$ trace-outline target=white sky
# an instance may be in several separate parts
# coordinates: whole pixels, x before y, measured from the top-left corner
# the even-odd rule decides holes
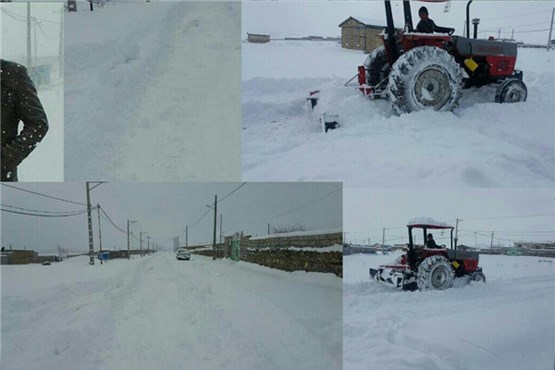
[[[206,206],[213,203],[215,193],[221,199],[242,183],[104,183],[91,192],[91,204],[99,203],[116,225],[125,230],[127,219],[140,221],[130,227],[138,238],[140,230],[148,233],[154,241],[171,250],[173,246],[172,238],[181,234],[181,241],[185,242],[184,227],[189,224],[189,244],[207,243],[211,244],[213,232],[213,212]],[[342,227],[342,187],[340,183],[248,183],[218,205],[218,212],[223,214],[223,234],[241,231],[262,235],[267,234],[267,226],[285,226],[300,223],[310,230]],[[88,251],[87,214],[62,218],[46,218],[18,215],[2,212],[2,245],[45,251],[55,251],[57,245],[76,251]],[[86,207],[37,196],[1,186],[1,204],[46,211],[69,211],[85,209]],[[58,197],[86,203],[85,183],[20,183],[15,186]],[[119,232],[102,218],[101,229],[104,249],[126,249],[127,243],[126,234]],[[94,211],[93,220],[95,250],[98,249],[97,215]],[[206,215],[195,227],[191,226],[207,211]],[[299,210],[294,209],[315,202]],[[146,248],[146,233],[143,241]],[[275,217],[287,212],[284,216]]]
[[[338,25],[350,16],[373,20],[376,25],[386,25],[384,1],[248,1],[242,3],[242,37],[246,39],[246,32],[269,34],[274,37],[316,35],[325,36],[340,36],[340,30]],[[555,6],[555,1],[487,1],[475,0],[471,6],[470,18],[481,18],[479,30],[490,31],[478,35],[482,38],[498,34],[498,28],[502,28],[501,37],[510,37],[513,27],[515,31],[515,39],[519,41],[543,43],[547,43],[552,10]],[[414,1],[411,5],[414,26],[418,20],[417,10],[422,6],[427,6],[431,18],[440,26],[455,28],[458,35],[462,35],[467,1],[452,1],[450,12],[444,13],[445,3],[429,3]],[[403,9],[401,1],[392,1],[395,26],[402,26]]]
[[[473,189],[367,189],[344,189],[344,229],[347,241],[365,243],[371,238],[371,244],[382,242],[383,227],[386,227],[386,243],[406,243],[408,239],[406,225],[414,217],[429,217],[455,226],[456,218],[464,220],[459,224],[459,244],[474,246],[474,231],[478,243],[490,243],[491,231],[494,231],[494,244],[512,245],[512,241],[555,241],[555,190],[542,188],[521,189],[489,188]],[[549,214],[551,216],[529,217],[516,217]],[[436,235],[437,242],[440,235]]]
[[[1,54],[2,58],[26,64],[27,46],[27,7],[26,3],[1,3],[0,21],[2,32]],[[60,30],[62,3],[31,3],[31,17],[36,19],[36,22],[32,22],[31,34],[32,40],[32,54],[35,55],[35,33],[36,35],[36,55],[41,56],[58,56],[60,44]]]

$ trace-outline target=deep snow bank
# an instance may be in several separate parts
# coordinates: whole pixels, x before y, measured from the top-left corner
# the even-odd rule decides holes
[[[528,102],[502,105],[494,103],[494,88],[473,89],[465,91],[459,108],[453,112],[420,112],[396,116],[387,101],[368,101],[356,89],[343,86],[364,60],[364,53],[343,49],[335,43],[283,41],[261,45],[243,44],[243,82],[242,86],[243,122],[243,173],[246,180],[331,181],[343,180],[347,186],[407,186],[407,181],[413,186],[491,187],[506,186],[551,186],[555,178],[554,130],[555,68],[553,53],[534,49],[519,49],[517,68],[522,68],[528,89]],[[325,112],[339,114],[341,128],[324,134],[320,119]],[[321,100],[313,112],[305,99],[310,90],[321,89]],[[263,64],[262,57],[269,61]]]

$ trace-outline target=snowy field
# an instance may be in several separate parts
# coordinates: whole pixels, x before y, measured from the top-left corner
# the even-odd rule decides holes
[[[176,261],[174,253],[159,253],[154,256],[124,260],[114,260],[102,265],[88,266],[88,257],[78,257],[50,265],[2,266],[2,369],[11,369],[315,369],[337,369],[341,367],[342,351],[342,280],[331,274],[297,272],[289,273],[242,262],[236,263],[193,255],[191,261]]]
[[[225,181],[240,180],[240,4],[236,2],[136,2],[112,2],[92,12],[88,11],[88,3],[79,2],[79,12],[66,14],[65,38],[66,66],[65,98],[66,138],[65,142],[66,180],[101,179],[136,181]]]
[[[355,75],[366,56],[363,52],[343,49],[335,42],[273,41],[267,44],[242,43],[242,74],[243,140],[242,167],[245,180],[284,181],[329,180],[344,181],[346,186],[364,186],[465,187],[529,187],[552,186],[555,179],[554,161],[555,113],[555,54],[542,49],[518,49],[517,69],[524,70],[524,80],[528,88],[528,99],[526,103],[501,105],[494,103],[494,88],[465,90],[458,109],[452,113],[428,111],[396,116],[387,101],[369,101],[354,88],[343,87],[344,83]],[[319,119],[323,113],[338,113],[342,128],[327,133],[323,132]],[[308,91],[321,89],[321,100],[313,113],[306,99]]]
[[[369,280],[368,269],[394,260],[397,254],[387,255],[352,255],[344,257],[344,369],[387,370],[470,370],[477,369],[500,370],[520,370],[524,369],[553,370],[555,354],[555,259],[532,257],[491,256],[480,255],[480,264],[487,278],[486,284],[476,282],[462,287],[441,291],[413,292],[400,292]]]

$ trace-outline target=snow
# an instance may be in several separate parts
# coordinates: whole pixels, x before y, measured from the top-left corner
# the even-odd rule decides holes
[[[333,228],[331,229],[315,230],[297,231],[285,233],[277,233],[260,236],[251,237],[250,240],[262,240],[272,238],[300,236],[305,236],[324,235],[338,233],[342,233],[342,228]]]
[[[343,246],[341,245],[336,245],[338,244],[330,246],[324,247],[296,247],[292,246],[283,248],[278,248],[280,249],[284,249],[293,251],[316,252],[320,253],[337,252],[343,252]],[[270,250],[274,248],[267,247],[265,248],[247,248],[248,250],[255,251]]]
[[[555,353],[555,280],[554,259],[545,258],[480,255],[480,264],[487,278],[487,284],[477,282],[443,291],[411,292],[401,292],[370,280],[368,269],[394,260],[400,253],[389,255],[358,255],[344,256],[344,369],[368,369],[370,361],[373,368],[385,370],[419,370],[440,369],[445,370],[488,369],[493,370],[552,369]]]
[[[362,52],[343,49],[336,42],[274,41],[267,44],[243,44],[242,74],[243,140],[242,164],[244,181],[343,181],[346,187],[358,186],[387,187],[531,187],[552,186],[555,179],[554,127],[555,69],[553,53],[540,49],[518,49],[517,69],[522,69],[528,90],[528,102],[501,105],[494,102],[495,88],[466,89],[455,112],[424,111],[396,116],[389,102],[382,100],[369,101],[354,87],[345,87],[344,83],[354,76],[366,57]],[[319,121],[324,113],[339,114],[341,128],[325,134]],[[320,90],[320,100],[314,112],[306,99],[312,90]]]
[[[415,217],[410,220],[407,224],[407,226],[412,225],[432,225],[442,227],[452,227],[445,222],[441,222],[434,219],[430,217]]]
[[[111,2],[91,13],[81,2],[78,13],[67,13],[65,29],[66,75],[65,83],[66,155],[66,180],[109,179],[135,181],[228,181],[240,179],[240,113],[239,94],[227,93],[239,90],[240,41],[239,4],[228,2]]]
[[[42,141],[37,145],[35,149],[21,164],[18,168],[18,177],[19,181],[63,181],[64,177],[64,114],[63,79],[54,78],[49,85],[41,86],[37,88],[38,95],[45,110],[48,120],[49,126],[49,130]]]
[[[336,369],[341,366],[342,346],[342,280],[331,274],[297,272],[289,273],[242,262],[236,263],[193,255],[191,261],[177,261],[174,253],[159,253],[152,256],[127,260],[113,260],[103,265],[89,266],[87,256],[74,258],[47,266],[38,265],[2,266],[2,369],[181,369],[185,368],[270,369]]]

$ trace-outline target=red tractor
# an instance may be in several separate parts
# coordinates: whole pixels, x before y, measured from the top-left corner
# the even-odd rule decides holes
[[[403,0],[405,26],[402,30],[395,30],[390,1],[385,0],[387,26],[380,36],[384,44],[371,52],[362,66],[358,67],[358,82],[360,90],[368,97],[389,99],[398,113],[406,113],[426,109],[449,111],[456,107],[461,96],[461,89],[466,88],[493,85],[497,87],[495,101],[501,103],[524,102],[527,96],[527,89],[523,81],[523,72],[515,70],[517,55],[517,44],[512,42],[477,39],[477,28],[478,20],[473,20],[474,28],[474,38],[470,38],[470,7],[472,0],[468,1],[466,8],[466,37],[434,33],[418,33],[414,31],[409,0]]]
[[[443,290],[452,286],[455,277],[466,278],[466,282],[475,281],[487,281],[479,265],[479,252],[457,250],[456,239],[453,244],[453,227],[442,223],[431,220],[420,221],[415,219],[407,225],[409,233],[409,240],[407,253],[402,255],[393,265],[383,265],[376,269],[370,269],[370,276],[377,281],[404,290]],[[433,248],[425,242],[422,246],[418,246],[414,243],[413,232],[414,228],[423,230],[423,241],[427,240],[428,230],[450,230],[450,247],[448,248],[444,245]]]

